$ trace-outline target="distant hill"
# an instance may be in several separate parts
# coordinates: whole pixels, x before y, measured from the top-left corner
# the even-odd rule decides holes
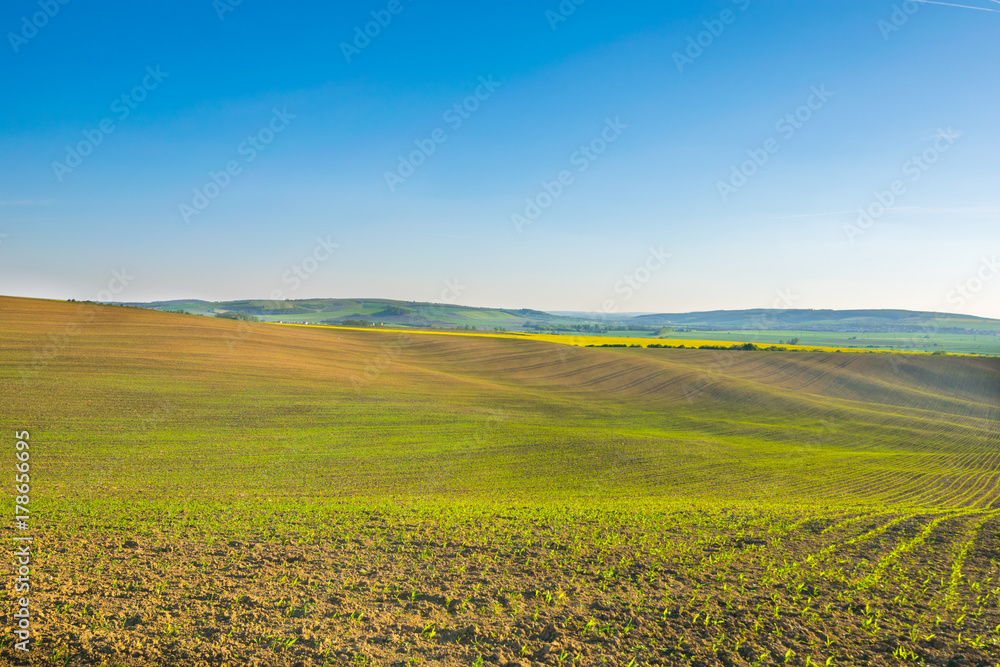
[[[520,330],[529,324],[562,325],[569,326],[581,324],[588,320],[551,314],[531,309],[509,309],[487,308],[382,299],[340,299],[324,298],[315,299],[271,301],[265,300],[244,300],[213,302],[198,300],[177,300],[146,303],[129,303],[125,305],[168,311],[185,311],[193,314],[218,315],[225,313],[239,313],[256,317],[261,321],[324,324],[356,323],[364,321],[378,324],[417,327],[452,328],[464,327],[490,331],[496,328]]]
[[[1000,320],[948,313],[885,309],[877,310],[780,310],[768,309],[724,310],[684,313],[640,314],[615,314],[613,319],[604,314],[573,311],[552,313],[529,309],[488,308],[383,299],[318,299],[270,301],[266,300],[241,300],[213,302],[193,299],[124,304],[164,311],[184,311],[194,314],[216,316],[227,313],[237,313],[255,317],[262,321],[322,324],[369,323],[395,326],[433,328],[474,328],[478,330],[505,329],[511,331],[526,331],[542,329],[550,331],[578,331],[580,327],[597,326],[614,329],[655,330],[660,327],[668,327],[708,331],[807,331],[853,333],[991,333],[1000,332]]]
[[[912,333],[932,330],[942,333],[964,333],[968,332],[989,333],[1000,330],[1000,320],[948,313],[885,309],[875,310],[818,310],[796,309],[790,310],[753,309],[749,310],[726,310],[686,313],[671,313],[642,315],[632,318],[629,322],[654,326],[683,327],[706,330],[730,330],[749,329],[854,332],[881,332]]]

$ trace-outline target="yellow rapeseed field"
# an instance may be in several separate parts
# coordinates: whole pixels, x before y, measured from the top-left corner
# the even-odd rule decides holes
[[[284,326],[323,328],[330,328],[359,331],[374,331],[386,333],[396,333],[516,339],[528,339],[582,347],[590,346],[615,345],[639,346],[645,348],[655,344],[661,347],[680,348],[697,348],[704,345],[711,346],[731,346],[744,344],[749,341],[737,341],[667,339],[581,335],[537,334],[531,333],[438,331],[414,329],[390,329],[378,327],[342,327],[326,325],[309,325],[289,323],[280,323]],[[863,353],[872,353],[872,350],[855,348],[779,344],[769,345],[760,344],[761,348],[773,348],[792,351]],[[879,350],[879,352],[898,354],[928,354],[924,352]]]

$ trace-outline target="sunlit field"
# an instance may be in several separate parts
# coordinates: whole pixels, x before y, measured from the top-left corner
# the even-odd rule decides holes
[[[38,646],[32,664],[98,665],[193,664],[414,665],[898,664],[915,660],[995,664],[998,649],[1000,457],[997,447],[997,359],[951,356],[578,347],[522,336],[437,335],[247,323],[130,309],[2,298],[4,428],[30,432]]]

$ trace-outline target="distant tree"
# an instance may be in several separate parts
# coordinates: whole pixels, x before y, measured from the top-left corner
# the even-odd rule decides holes
[[[225,313],[217,313],[215,316],[219,318],[245,321],[256,322],[260,322],[259,318],[243,313],[227,312]],[[185,311],[178,311],[183,313]]]

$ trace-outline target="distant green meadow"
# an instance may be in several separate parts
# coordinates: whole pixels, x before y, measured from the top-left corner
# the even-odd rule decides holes
[[[871,318],[835,319],[824,311],[817,311],[816,320],[802,325],[802,329],[760,329],[752,311],[740,311],[703,318],[718,321],[711,326],[662,325],[656,316],[587,318],[566,316],[525,309],[519,310],[468,307],[450,304],[430,304],[385,300],[313,299],[300,301],[248,301],[215,303],[188,301],[154,304],[159,309],[215,317],[223,314],[244,313],[264,321],[280,321],[288,323],[331,324],[347,319],[354,323],[364,320],[389,328],[430,328],[520,331],[535,331],[534,324],[545,327],[544,333],[570,335],[581,333],[573,327],[607,327],[607,334],[587,330],[586,335],[645,338],[686,339],[750,342],[760,345],[777,345],[797,337],[802,345],[896,351],[939,352],[1000,356],[1000,321],[959,316],[932,317],[928,314],[906,313],[911,317],[892,319],[893,311],[885,311],[884,322],[903,322],[911,332],[877,332],[880,325]],[[771,323],[776,316],[763,316],[760,322]],[[734,320],[744,320],[744,325],[731,326]],[[817,331],[818,327],[838,331]],[[886,329],[901,327],[885,324]]]
[[[1000,335],[941,333],[937,332],[905,334],[899,333],[852,333],[797,331],[697,331],[696,336],[692,333],[669,332],[657,334],[656,338],[673,339],[696,338],[710,340],[752,342],[758,345],[788,343],[793,338],[798,338],[801,345],[813,345],[829,347],[850,347],[864,349],[928,352],[943,351],[952,353],[1000,356]],[[619,336],[643,336],[642,332],[622,332]]]

